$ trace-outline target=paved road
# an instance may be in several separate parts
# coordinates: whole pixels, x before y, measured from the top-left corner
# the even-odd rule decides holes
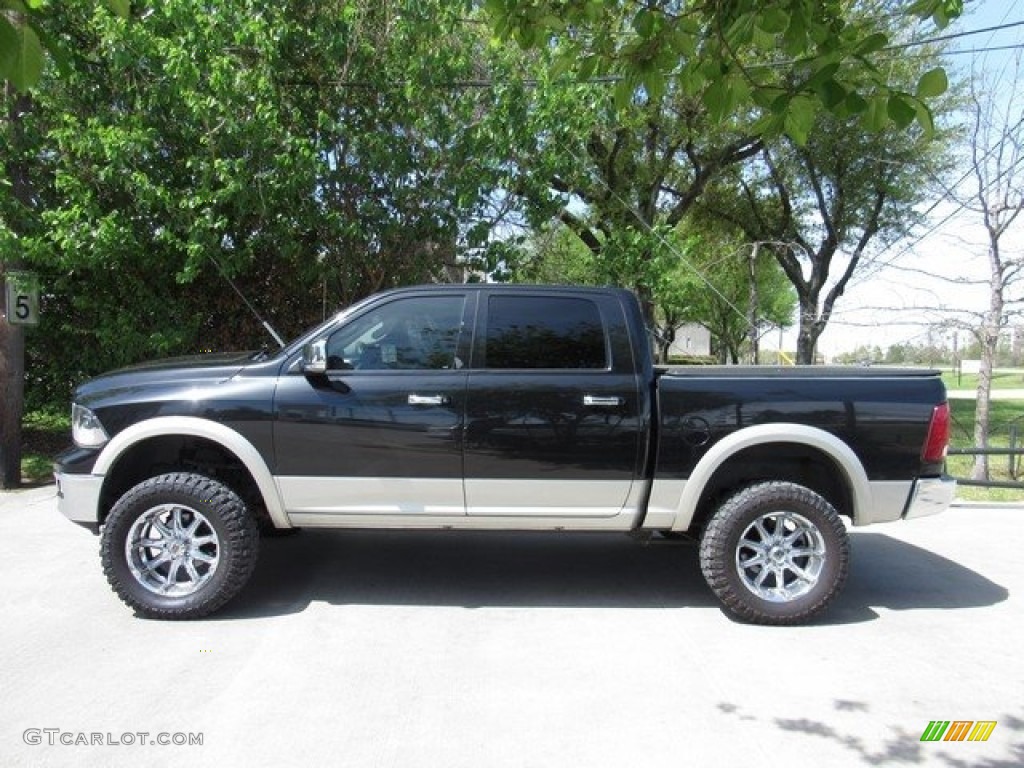
[[[1021,766],[1024,762],[1024,604],[1020,589],[1022,508],[958,507],[939,517],[855,531],[851,576],[846,591],[825,621],[801,628],[764,628],[735,624],[720,611],[700,578],[693,545],[663,542],[644,546],[624,536],[310,532],[266,543],[253,584],[216,619],[187,624],[137,620],[109,591],[100,572],[95,538],[58,517],[51,487],[0,495],[0,574],[0,766],[309,766],[586,766],[855,766],[860,765]],[[922,743],[919,738],[930,720],[998,720],[989,742]],[[151,745],[161,734],[201,734],[203,745]],[[105,741],[140,741],[129,745],[62,745],[96,733]],[[40,729],[39,744],[25,744],[27,729]]]

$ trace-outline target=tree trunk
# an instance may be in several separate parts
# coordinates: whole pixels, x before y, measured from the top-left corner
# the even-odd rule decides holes
[[[9,308],[4,306],[4,318],[0,323],[0,421],[0,480],[4,489],[17,488],[21,482],[21,463],[22,419],[24,403],[24,331],[22,327],[9,324],[6,319]],[[22,117],[31,108],[31,100],[25,93],[16,93],[7,82],[4,93],[7,110],[9,145],[5,152],[6,171],[14,198],[28,211],[32,206],[29,177],[21,151],[24,143],[22,133]],[[4,278],[8,272],[16,269],[21,265],[17,254],[0,254],[0,291],[4,286]],[[0,304],[6,304],[6,294]]]
[[[9,324],[5,319],[0,322],[0,402],[2,409],[0,416],[0,467],[2,487],[6,489],[17,488],[21,482],[21,455],[24,382],[24,332],[22,327]],[[0,286],[3,282],[4,271],[0,269]],[[0,299],[0,304],[4,304],[4,299]]]
[[[986,450],[989,442],[989,421],[992,377],[999,339],[999,335],[1004,306],[1001,273],[999,269],[993,269],[991,284],[990,307],[979,335],[981,347],[981,358],[976,395],[974,446]],[[975,480],[989,480],[989,467],[988,456],[980,454],[975,457],[971,478]]]
[[[817,319],[817,299],[802,294],[799,298],[800,306],[800,315],[796,361],[796,365],[813,365],[815,361],[817,341],[823,329]]]
[[[667,364],[669,359],[671,347],[675,340],[676,334],[676,330],[671,324],[667,324],[661,328],[657,338],[657,357],[656,362],[663,364]]]

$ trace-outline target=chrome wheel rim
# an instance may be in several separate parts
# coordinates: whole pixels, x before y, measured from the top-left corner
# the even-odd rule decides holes
[[[128,533],[125,546],[125,554],[130,571],[138,583],[152,593],[163,596],[182,597],[193,594],[203,587],[214,575],[219,563],[221,548],[217,533],[207,518],[193,508],[176,504],[164,504],[152,508],[136,519]]]
[[[797,599],[811,591],[818,584],[826,559],[824,539],[819,529],[804,516],[788,511],[775,511],[758,516],[741,534],[735,552],[737,571],[744,586],[757,597],[769,602],[784,603]]]

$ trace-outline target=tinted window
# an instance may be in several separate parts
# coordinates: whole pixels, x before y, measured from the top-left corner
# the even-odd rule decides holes
[[[485,367],[493,369],[523,368],[530,369],[602,369],[607,367],[605,335],[596,303],[585,299],[554,297],[493,296],[489,299],[485,359]]]
[[[430,296],[399,299],[374,309],[350,321],[329,338],[327,348],[329,369],[379,370],[413,370],[458,368],[463,364],[456,356],[465,299],[459,296]]]

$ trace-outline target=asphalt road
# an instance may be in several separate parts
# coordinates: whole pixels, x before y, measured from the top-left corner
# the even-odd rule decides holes
[[[844,594],[823,621],[799,628],[770,628],[739,625],[723,614],[702,581],[693,545],[659,542],[647,545],[615,535],[313,532],[266,542],[253,583],[215,619],[170,624],[136,619],[110,592],[99,568],[97,539],[58,516],[51,487],[0,495],[0,766],[139,766],[545,766],[792,766],[923,765],[988,767],[1024,765],[1024,600],[1021,593],[1023,507],[960,507],[938,517],[854,531],[851,576]],[[920,742],[931,720],[997,721],[988,742]],[[153,744],[156,740],[188,740],[190,734],[202,744]]]

